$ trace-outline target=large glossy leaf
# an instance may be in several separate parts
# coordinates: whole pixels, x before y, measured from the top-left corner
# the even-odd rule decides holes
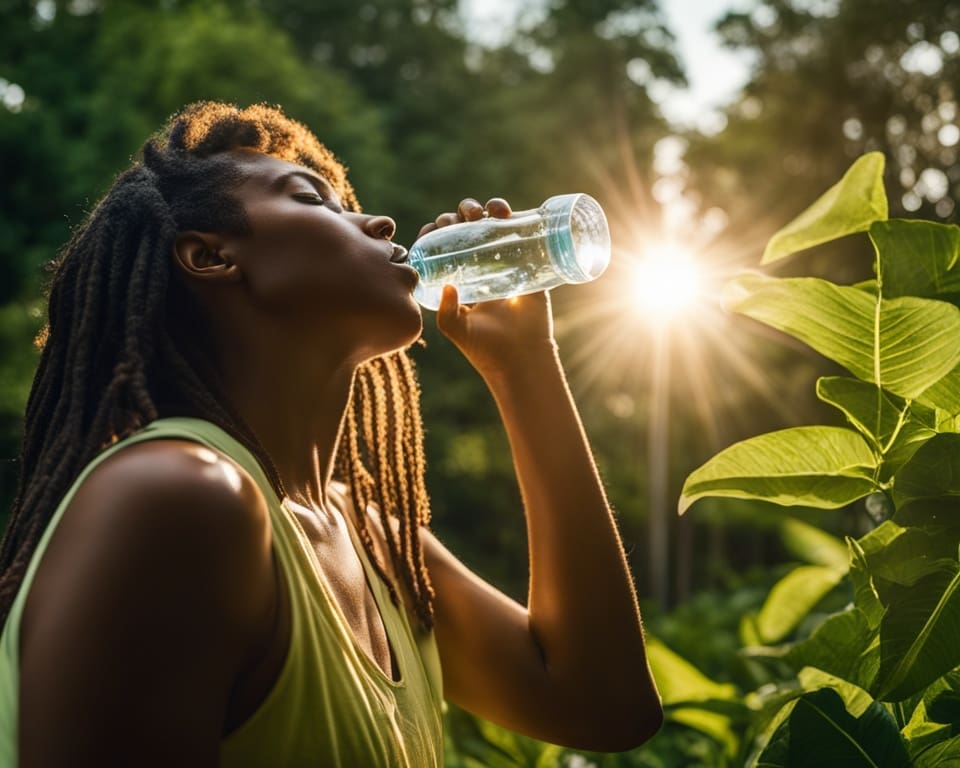
[[[757,762],[759,768],[908,768],[910,761],[906,746],[899,733],[895,720],[880,703],[872,702],[860,716],[856,717],[848,712],[840,695],[829,687],[803,695],[788,706],[793,707],[790,715],[778,728]]]
[[[761,641],[765,643],[779,642],[795,629],[809,613],[842,579],[847,568],[840,569],[814,565],[804,565],[796,568],[774,585],[763,604],[757,618],[757,626]]]
[[[876,468],[876,457],[863,437],[853,430],[833,427],[800,427],[766,434],[733,445],[718,454],[688,476],[681,493],[679,508],[681,514],[697,499],[707,496],[720,496],[747,499],[760,499],[783,505],[799,505],[822,508],[838,508],[877,490],[872,477]]]
[[[887,610],[880,627],[880,669],[871,691],[880,700],[899,701],[914,694],[960,664],[960,643],[956,642],[960,634],[960,571],[954,562],[952,569],[945,568],[922,578],[910,587],[894,586],[888,590],[889,598]]]
[[[776,328],[806,343],[828,358],[840,364],[860,379],[877,384],[902,397],[913,399],[925,393],[960,363],[960,309],[950,304],[936,300],[905,297],[881,301],[878,312],[876,298],[858,289],[815,278],[771,278],[756,274],[744,274],[730,281],[726,288],[726,300],[730,309]]]
[[[873,223],[868,231],[878,254],[882,280],[884,297],[907,296],[932,297],[960,293],[960,227],[919,220],[891,220]]]
[[[806,210],[772,237],[764,252],[762,263],[768,264],[804,249],[850,234],[867,230],[873,222],[886,219],[888,215],[887,201],[882,182],[884,159],[882,152],[872,152],[862,156],[851,166],[841,180],[826,192]]]

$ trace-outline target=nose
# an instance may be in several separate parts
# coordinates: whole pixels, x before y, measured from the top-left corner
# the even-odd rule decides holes
[[[373,238],[391,240],[396,231],[396,224],[394,220],[387,216],[380,215],[378,216],[371,216],[367,218],[363,225],[364,231]]]

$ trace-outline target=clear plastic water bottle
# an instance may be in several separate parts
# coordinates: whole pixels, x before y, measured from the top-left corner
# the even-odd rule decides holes
[[[576,193],[550,197],[539,208],[517,212],[505,219],[492,217],[446,226],[427,233],[410,247],[409,262],[421,275],[413,296],[425,308],[437,310],[444,284],[457,286],[460,302],[466,304],[534,293],[564,284],[589,282],[601,275],[609,263],[611,252],[609,231],[604,213],[597,201],[585,194]]]

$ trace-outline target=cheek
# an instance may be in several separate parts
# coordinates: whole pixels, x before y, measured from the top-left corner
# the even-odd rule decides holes
[[[315,226],[306,227],[302,221],[291,221],[287,227],[276,221],[272,227],[262,227],[247,245],[245,262],[248,289],[254,301],[271,306],[284,305],[289,302],[308,299],[342,304],[352,285],[362,281],[356,265],[349,257],[351,241],[341,232]]]

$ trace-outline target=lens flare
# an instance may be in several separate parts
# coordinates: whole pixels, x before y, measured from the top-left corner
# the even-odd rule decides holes
[[[674,244],[657,244],[647,248],[643,256],[635,265],[632,278],[632,288],[636,311],[654,323],[667,322],[693,308],[701,297],[702,283],[700,271],[691,251]]]

